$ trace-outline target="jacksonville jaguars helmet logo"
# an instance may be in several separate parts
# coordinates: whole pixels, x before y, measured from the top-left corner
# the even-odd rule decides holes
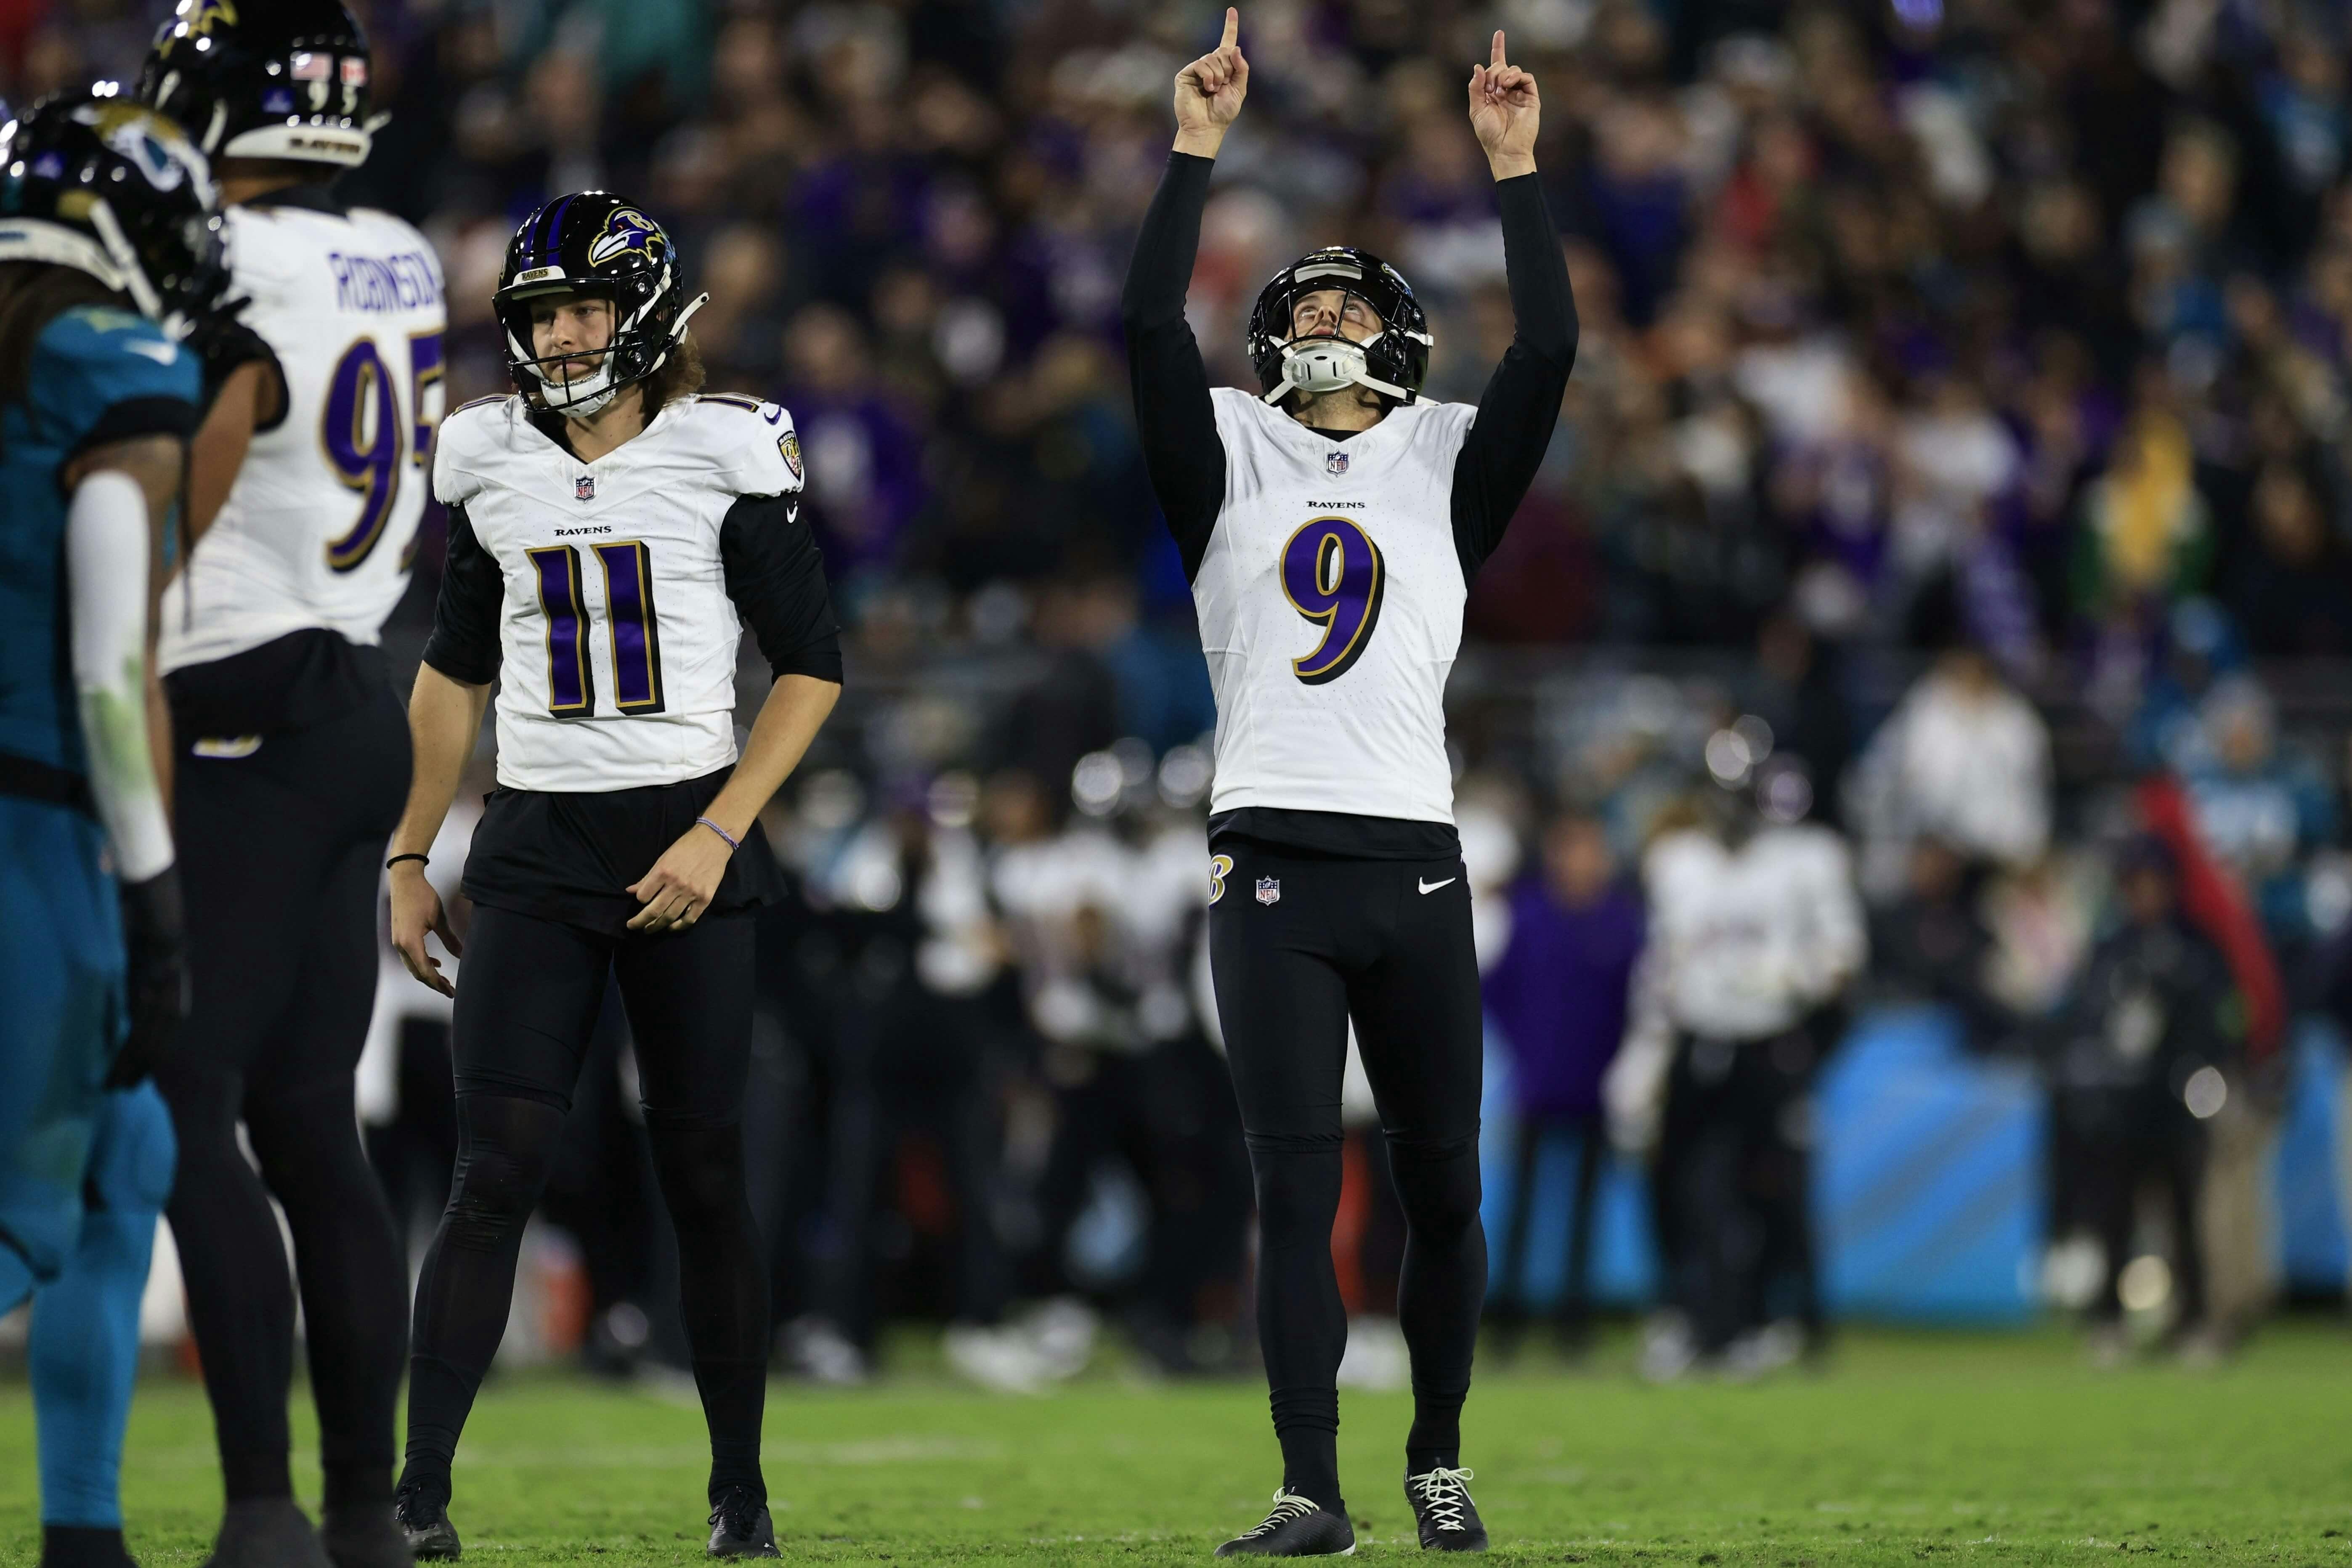
[[[167,192],[176,189],[202,166],[200,159],[176,125],[143,107],[124,103],[85,106],[75,110],[75,119],[95,130],[107,147],[141,172],[153,189]]]
[[[587,258],[589,266],[595,267],[634,251],[643,254],[650,263],[660,261],[667,239],[659,227],[637,209],[621,206],[609,215],[603,232],[590,246]]]

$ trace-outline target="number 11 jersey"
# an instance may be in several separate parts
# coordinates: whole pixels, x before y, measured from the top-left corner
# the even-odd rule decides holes
[[[1192,588],[1218,711],[1213,815],[1260,807],[1452,824],[1453,787],[1444,729],[1444,690],[1461,640],[1466,585],[1450,514],[1456,458],[1478,411],[1469,405],[1420,403],[1394,407],[1372,428],[1337,440],[1236,389],[1213,388],[1210,396],[1225,456],[1223,501]]]
[[[427,662],[460,681],[487,682],[493,668],[488,650],[467,647],[473,613],[456,608],[470,595],[496,593],[498,780],[509,788],[541,792],[604,792],[697,779],[734,763],[737,654],[745,616],[759,626],[763,607],[737,600],[772,575],[760,565],[790,547],[814,558],[794,502],[803,482],[793,423],[782,407],[738,396],[686,396],[665,404],[639,435],[593,462],[583,462],[540,428],[519,395],[472,403],[450,415],[441,433],[435,469],[436,495],[452,509],[448,573]],[[745,502],[779,497],[764,509]]]

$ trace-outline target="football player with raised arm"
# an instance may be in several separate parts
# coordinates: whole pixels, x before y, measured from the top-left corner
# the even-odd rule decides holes
[[[1328,1247],[1341,1182],[1340,1086],[1350,1020],[1378,1101],[1408,1231],[1398,1310],[1411,1356],[1415,1415],[1405,1443],[1405,1488],[1425,1549],[1483,1550],[1487,1535],[1469,1496],[1459,1429],[1486,1275],[1477,1155],[1483,1034],[1469,898],[1454,826],[1443,703],[1469,581],[1494,550],[1545,454],[1573,361],[1578,329],[1562,251],[1534,171],[1539,101],[1534,79],[1507,62],[1503,33],[1468,79],[1468,116],[1494,173],[1517,334],[1475,408],[1420,397],[1431,340],[1413,291],[1395,268],[1357,248],[1327,247],[1280,270],[1259,295],[1247,333],[1258,390],[1212,388],[1183,312],[1213,160],[1248,89],[1235,11],[1226,11],[1222,44],[1175,78],[1175,146],[1139,238],[1121,304],[1140,435],[1152,482],[1191,580],[1219,712],[1212,816],[1210,940],[1215,994],[1255,1173],[1261,1233],[1257,1315],[1285,1478],[1268,1516],[1218,1554],[1319,1555],[1353,1550],[1336,1462],[1337,1374],[1347,1327]]]
[[[160,657],[177,743],[175,815],[189,908],[194,1004],[181,1047],[157,1075],[178,1133],[182,1162],[169,1210],[220,1451],[226,1503],[214,1568],[405,1568],[409,1554],[392,1520],[393,1445],[406,1319],[404,1251],[356,1129],[355,1071],[373,1007],[381,865],[408,768],[406,729],[378,637],[406,585],[438,401],[444,312],[439,266],[428,241],[397,216],[342,203],[331,182],[370,153],[370,47],[340,0],[184,0],[157,34],[137,86],[140,100],[178,119],[211,159],[222,190],[232,296],[245,300],[241,326],[199,337],[213,402],[191,448],[187,524],[194,544],[163,603]],[[289,1462],[297,1284],[324,1475],[322,1531],[294,1503]],[[294,1243],[290,1274],[274,1198]]]
[[[442,427],[433,479],[451,517],[446,576],[409,709],[416,768],[392,849],[393,940],[413,975],[455,998],[452,1042],[460,1142],[455,1186],[417,1283],[401,1521],[420,1557],[458,1555],[447,1509],[458,1434],[507,1323],[519,1243],[544,1182],[610,973],[627,1007],[657,1181],[677,1234],[682,1313],[711,1440],[709,1554],[776,1556],[759,1452],[771,1331],[766,1271],[748,1202],[740,1128],[754,988],[754,909],[775,897],[781,877],[756,818],[805,752],[840,693],[841,657],[820,554],[798,511],[803,460],[784,409],[744,397],[694,395],[702,379],[671,239],[643,210],[603,191],[551,201],[515,233],[493,302],[517,393],[459,408]],[[454,990],[425,947],[428,931],[460,951],[424,865],[474,744],[496,677],[499,786],[472,840],[462,887],[475,908]],[[739,761],[734,724],[738,647],[747,624],[774,678]]]
[[[118,1484],[152,1239],[172,1181],[173,1152],[169,1112],[146,1079],[172,1045],[186,1005],[182,900],[168,814],[168,730],[152,662],[152,595],[200,405],[201,368],[176,340],[212,309],[225,280],[206,160],[169,120],[116,97],[52,99],[9,125],[0,151],[0,1315],[36,1294],[27,1356],[38,1435],[43,1568],[128,1568]]]

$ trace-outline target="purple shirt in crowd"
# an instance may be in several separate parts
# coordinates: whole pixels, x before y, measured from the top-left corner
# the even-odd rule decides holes
[[[1514,1059],[1517,1105],[1524,1114],[1581,1117],[1600,1111],[1600,1082],[1625,1032],[1633,969],[1644,943],[1643,909],[1631,889],[1621,881],[1582,908],[1567,908],[1537,873],[1522,879],[1510,894],[1513,921],[1508,948],[1484,982],[1484,1004]]]

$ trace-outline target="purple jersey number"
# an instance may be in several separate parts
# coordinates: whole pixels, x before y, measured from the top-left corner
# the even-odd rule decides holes
[[[613,660],[615,707],[625,716],[664,711],[659,632],[649,547],[639,542],[617,542],[592,547],[604,574],[606,626]],[[538,582],[550,669],[549,712],[557,718],[593,717],[595,707],[589,613],[584,596],[582,560],[574,546],[537,547],[527,552]]]
[[[650,550],[644,542],[635,541],[597,544],[593,548],[604,572],[609,631],[614,668],[615,704],[625,715],[663,711],[658,619],[656,612]]]
[[[327,561],[334,572],[352,572],[366,560],[380,541],[399,491],[403,449],[402,414],[389,372],[373,339],[361,338],[344,353],[331,379],[321,428],[321,446],[339,481],[362,498],[359,519],[346,534],[327,543]]]
[[[360,337],[344,352],[330,378],[320,432],[320,446],[338,481],[362,498],[360,515],[350,531],[326,545],[328,565],[339,574],[354,571],[367,560],[382,538],[399,494],[404,445],[410,463],[420,468],[427,463],[435,423],[427,417],[426,396],[442,378],[442,337],[436,331],[409,335],[407,342],[410,384],[409,408],[402,410],[400,394],[383,353],[373,339]],[[413,563],[414,539],[399,563],[404,572]]]
[[[1324,684],[1343,676],[1364,652],[1376,628],[1385,587],[1385,565],[1377,547],[1358,525],[1347,518],[1315,519],[1299,529],[1286,544],[1281,560],[1282,587],[1300,616],[1325,627],[1324,637],[1307,656],[1292,660],[1296,676],[1306,684]]]
[[[573,546],[536,547],[526,552],[537,576],[543,618],[550,674],[549,713],[560,718],[593,716],[594,701],[580,557]]]

